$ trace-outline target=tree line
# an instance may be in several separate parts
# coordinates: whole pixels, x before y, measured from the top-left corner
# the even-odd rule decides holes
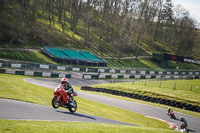
[[[98,41],[99,42],[95,42],[99,51],[103,54],[108,45],[114,56],[121,57],[121,53],[125,53],[134,52],[137,57],[140,53],[141,45],[146,44],[151,47],[157,48],[159,52],[166,52],[166,48],[176,47],[175,53],[179,55],[191,54],[195,49],[194,55],[198,53],[197,49],[200,49],[198,45],[199,41],[197,25],[197,21],[190,16],[189,12],[180,5],[175,6],[171,0],[0,0],[0,12],[1,18],[7,17],[9,14],[21,19],[16,22],[14,26],[16,31],[21,33],[17,35],[13,33],[4,33],[11,35],[10,40],[20,39],[28,31],[26,30],[17,29],[17,26],[25,23],[31,25],[35,22],[37,22],[40,17],[45,17],[48,25],[53,26],[55,23],[60,25],[63,33],[70,29],[73,33],[78,34],[77,26],[80,21],[82,21],[84,26],[83,39],[83,44],[89,47],[94,43],[91,37],[94,32]],[[165,49],[160,49],[159,45],[164,45]],[[5,26],[1,22],[1,28]],[[0,34],[1,40],[4,36]],[[66,26],[68,22],[71,26]]]

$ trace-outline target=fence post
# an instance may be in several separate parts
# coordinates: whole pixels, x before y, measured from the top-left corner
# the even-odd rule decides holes
[[[160,80],[159,88],[161,88],[161,82]]]
[[[173,89],[174,90],[176,90],[176,81]]]
[[[34,71],[36,71],[36,62],[34,62]]]
[[[191,84],[190,91],[192,91],[193,84]]]

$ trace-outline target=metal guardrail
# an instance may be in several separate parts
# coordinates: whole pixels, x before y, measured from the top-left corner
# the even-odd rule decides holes
[[[49,72],[45,72],[31,71],[29,70],[25,71],[21,70],[9,69],[4,69],[0,68],[0,73],[12,74],[17,75],[25,75],[30,76],[45,77],[52,77],[56,78],[61,77],[71,78],[71,74],[60,73],[56,73],[52,72],[53,73]]]
[[[148,75],[152,76],[163,75],[183,76],[187,75],[192,76],[200,76],[200,70],[180,70],[174,69],[176,70],[157,71],[150,69],[122,69],[104,68],[91,68],[93,67],[86,68],[69,66],[63,65],[59,65],[43,63],[42,64],[40,63],[24,61],[8,60],[4,60],[0,59],[0,66],[1,68],[18,69],[26,71],[29,70],[35,71],[50,72],[65,72],[74,71],[76,72],[97,73],[98,75],[103,74],[112,74],[131,75],[138,75],[145,76],[149,78]],[[127,76],[122,76],[125,77]],[[107,77],[109,77],[108,75]]]

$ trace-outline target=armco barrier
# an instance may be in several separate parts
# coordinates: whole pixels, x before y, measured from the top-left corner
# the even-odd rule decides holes
[[[15,71],[15,74],[18,75],[25,75],[25,72],[23,71]]]
[[[42,77],[42,72],[34,72],[34,75],[32,76],[37,76]]]
[[[6,73],[6,70],[4,69],[0,69],[0,73]]]
[[[44,77],[53,77],[57,78],[58,77],[62,77],[71,78],[71,74],[66,74],[60,73],[62,74],[57,73],[53,73],[41,72],[25,71],[14,70],[4,69],[0,69],[0,73],[12,74],[19,75],[35,76]]]
[[[83,68],[67,66],[59,66],[51,64],[44,64],[29,62],[24,62],[6,61],[1,61],[0,66],[1,67],[6,69],[9,68],[15,68],[19,69],[20,68],[24,71],[28,71],[28,70],[36,72],[39,72],[48,70],[53,71],[51,70],[67,71],[86,72],[93,72],[97,74],[93,74],[90,76],[89,75],[85,76],[83,75],[83,79],[85,77],[88,79],[91,77],[90,79],[123,79],[121,78],[128,79],[200,79],[200,72],[199,70],[195,71],[190,70],[186,71],[176,70],[156,71],[152,70],[146,70],[142,69],[138,70],[124,70],[126,69],[120,70],[108,68]],[[51,74],[44,74],[43,72],[42,76],[46,76],[50,78]],[[34,73],[35,76],[41,76],[41,73]],[[12,74],[14,72],[10,71],[10,73],[8,70],[8,73]],[[108,75],[104,74],[107,73],[108,73]]]
[[[158,103],[171,106],[179,108],[188,110],[198,112],[200,112],[200,107],[195,105],[185,103],[173,100],[164,99],[160,98],[147,96],[138,94],[125,92],[116,90],[109,89],[103,88],[95,88],[86,86],[82,86],[81,89],[82,90],[90,91],[94,91],[99,92],[106,93],[114,95],[122,96],[131,98],[145,101],[154,103]]]
[[[199,79],[200,77],[199,75],[187,75],[183,76],[171,75],[137,75],[139,74],[131,75],[117,75],[115,74],[111,75],[107,75],[101,74],[103,75],[93,74],[83,74],[82,78],[85,79]]]

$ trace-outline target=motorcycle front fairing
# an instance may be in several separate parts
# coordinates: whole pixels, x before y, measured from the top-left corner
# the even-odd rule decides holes
[[[59,87],[61,88],[56,88],[54,91],[54,95],[57,96],[57,100],[59,103],[60,99],[62,101],[61,105],[63,105],[67,103],[65,102],[69,100],[67,99],[69,99],[67,94],[64,90],[64,87]]]

